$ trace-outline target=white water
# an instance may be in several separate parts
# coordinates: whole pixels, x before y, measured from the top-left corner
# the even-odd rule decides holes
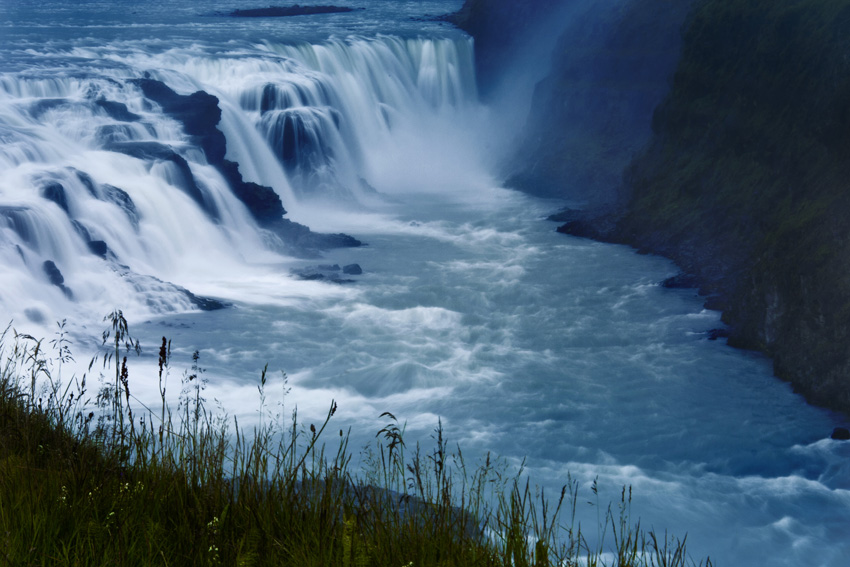
[[[383,410],[407,420],[410,439],[427,441],[438,417],[469,459],[492,451],[516,462],[528,456],[530,476],[554,495],[569,472],[586,487],[598,476],[603,503],[617,498],[624,483],[634,487],[633,513],[648,527],[687,536],[693,555],[711,555],[718,565],[845,565],[850,554],[845,528],[850,524],[850,446],[825,439],[841,418],[809,406],[771,375],[769,360],[706,340],[705,332],[722,324],[692,292],[665,290],[657,283],[676,271],[669,262],[621,248],[560,236],[542,219],[562,204],[538,201],[499,187],[489,174],[499,162],[489,149],[505,145],[488,138],[503,118],[476,103],[469,40],[433,24],[408,21],[405,15],[446,12],[458,2],[373,2],[363,12],[321,20],[236,22],[195,13],[190,4],[152,2],[129,23],[119,11],[62,11],[57,4],[0,12],[0,71],[0,315],[20,329],[49,336],[57,319],[69,318],[78,351],[94,350],[105,312],[122,307],[147,350],[132,374],[139,397],[156,400],[156,382],[146,382],[162,334],[174,340],[177,364],[197,348],[209,382],[207,393],[247,424],[257,413],[256,385],[262,366],[290,374],[288,407],[297,404],[304,419],[319,419],[336,398],[339,427],[354,426],[356,447],[374,437]],[[352,233],[370,246],[332,251],[319,261],[283,257],[179,126],[126,81],[146,72],[185,95],[201,88],[220,98],[229,154],[246,178],[275,188],[292,218],[319,231]],[[107,142],[124,140],[164,142],[187,160],[213,218],[181,188],[181,172],[170,162],[151,163],[107,150]],[[347,285],[297,280],[288,275],[291,266],[356,262],[366,272]],[[184,296],[163,281],[230,301],[234,307],[209,313],[194,311]],[[124,104],[142,120],[127,123],[110,116],[95,102],[100,98]],[[58,264],[73,300],[49,282],[41,266],[48,259]],[[287,121],[302,125],[297,153],[279,139]],[[79,226],[110,247],[109,261],[91,254]],[[53,181],[62,185],[68,210],[39,193]],[[597,511],[581,500],[578,513],[592,533]],[[351,29],[366,36],[344,37]]]

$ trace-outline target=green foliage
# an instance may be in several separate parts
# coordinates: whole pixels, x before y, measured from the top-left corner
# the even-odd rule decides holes
[[[183,374],[181,402],[174,413],[164,400],[170,367],[170,345],[164,337],[159,353],[160,409],[147,408],[133,397],[126,353],[138,348],[120,311],[107,318],[111,326],[103,341],[111,345],[105,360],[115,365],[115,377],[101,378],[101,389],[89,395],[89,377],[61,379],[62,364],[71,360],[63,325],[50,352],[35,337],[4,332],[0,342],[0,565],[150,566],[219,565],[254,566],[277,565],[360,567],[373,566],[491,566],[542,567],[552,565],[603,564],[604,539],[591,549],[574,519],[579,486],[570,480],[554,506],[517,473],[509,474],[507,465],[488,456],[476,469],[468,469],[460,448],[452,452],[440,423],[434,432],[434,448],[406,447],[403,425],[389,411],[380,416],[385,422],[361,472],[351,470],[347,436],[342,431],[329,449],[323,437],[338,407],[333,402],[322,425],[302,424],[294,411],[289,424],[265,412],[266,371],[258,384],[262,422],[249,433],[227,418],[207,412],[203,398],[203,372],[196,354],[191,372]],[[617,518],[610,509],[598,528],[603,534],[611,525],[616,565],[689,565],[683,542],[662,543],[630,525],[625,500]],[[561,511],[568,502],[573,514],[566,525]]]

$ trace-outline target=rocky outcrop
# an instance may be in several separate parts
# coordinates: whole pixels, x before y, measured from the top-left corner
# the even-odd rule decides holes
[[[549,75],[537,85],[523,139],[516,152],[508,185],[539,196],[565,198],[594,207],[615,203],[625,167],[651,138],[651,114],[667,93],[678,59],[681,40],[680,29],[691,4],[689,0],[605,0],[582,4],[578,1],[570,13],[555,50]]]
[[[140,88],[146,97],[160,105],[164,112],[181,122],[186,133],[195,138],[197,145],[202,148],[209,163],[218,169],[229,185],[234,194],[243,202],[260,225],[276,234],[296,253],[309,253],[323,249],[339,247],[355,247],[363,244],[358,240],[346,234],[320,234],[312,232],[309,228],[284,218],[286,212],[278,195],[272,188],[245,181],[239,171],[237,163],[226,159],[226,139],[217,126],[221,119],[221,111],[216,97],[200,90],[190,95],[180,95],[160,81],[148,78],[130,81]],[[118,143],[113,145],[119,152],[127,145]],[[133,149],[141,143],[133,143]]]
[[[568,0],[466,0],[460,11],[444,18],[475,37],[475,55],[476,73],[480,92],[486,98],[502,78],[505,62],[510,59],[522,43],[533,38],[538,31],[542,22],[561,6],[567,4]]]

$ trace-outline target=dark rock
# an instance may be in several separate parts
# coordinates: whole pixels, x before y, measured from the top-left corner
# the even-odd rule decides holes
[[[332,13],[341,13],[354,11],[354,9],[349,7],[327,6],[301,6],[297,4],[289,7],[274,7],[251,9],[236,9],[228,15],[234,17],[283,17]]]
[[[52,260],[47,260],[42,264],[43,270],[51,284],[61,289],[68,299],[73,299],[73,294],[71,290],[64,285],[64,277],[59,269]]]
[[[95,104],[106,112],[108,116],[118,121],[125,122],[135,122],[140,120],[141,116],[131,112],[125,104],[113,101],[109,101],[104,99],[95,100]]]
[[[341,278],[339,273],[340,271],[340,266],[336,264],[332,265],[327,265],[309,266],[292,270],[291,273],[300,279],[308,281],[327,281],[333,283],[353,283],[355,280]]]
[[[95,183],[91,176],[84,172],[71,168],[80,182],[84,185],[91,196],[97,198],[98,196]]]
[[[713,341],[723,338],[729,338],[730,335],[728,329],[719,328],[717,329],[712,329],[707,332],[707,336],[708,340]]]
[[[725,298],[721,295],[709,295],[704,303],[704,308],[709,310],[720,311],[725,311],[728,307],[728,303]]]
[[[146,97],[160,105],[166,113],[182,123],[187,134],[194,136],[204,151],[208,162],[218,169],[230,186],[233,192],[245,205],[260,225],[276,234],[287,244],[292,247],[290,251],[296,254],[310,253],[321,249],[362,246],[362,242],[346,234],[320,234],[312,232],[308,227],[284,218],[286,212],[278,195],[272,188],[244,181],[236,163],[225,159],[226,149],[226,139],[217,126],[222,116],[217,97],[201,91],[188,95],[179,95],[162,82],[147,78],[130,81],[141,89]]]
[[[219,219],[219,214],[215,204],[206,200],[194,177],[187,161],[167,145],[156,142],[144,141],[146,142],[118,142],[106,144],[103,149],[128,155],[146,161],[153,161],[168,162],[174,165],[176,174],[168,181],[173,185],[179,188],[189,195],[212,219]]]
[[[223,134],[218,130],[217,125],[220,121],[221,115],[217,97],[200,90],[190,95],[180,95],[162,82],[147,78],[129,81],[141,89],[144,95],[161,106],[164,112],[182,123],[187,134],[199,137],[198,141],[205,153],[209,162],[214,165],[218,165],[224,158],[226,151],[226,141]]]
[[[847,428],[841,427],[835,427],[831,435],[831,439],[836,440],[850,440],[850,432]]]
[[[89,250],[95,255],[100,257],[104,259],[107,257],[108,249],[106,242],[101,240],[91,240],[87,242]]]
[[[6,218],[12,229],[24,242],[32,242],[32,235],[30,231],[30,225],[28,217],[30,211],[29,207],[11,205],[11,206],[0,205],[0,215]]]
[[[29,111],[34,118],[39,119],[47,112],[58,107],[71,105],[67,99],[40,99],[30,104]]]
[[[223,309],[230,306],[230,304],[213,298],[198,296],[186,289],[177,286],[180,291],[182,291],[191,302],[202,311],[211,311]]]
[[[92,240],[91,233],[82,223],[77,220],[72,220],[72,225],[82,239],[88,242]]]
[[[68,214],[69,210],[66,193],[64,186],[57,182],[50,182],[41,188],[40,192],[41,196],[57,204],[61,209]]]
[[[675,289],[691,289],[699,287],[699,282],[696,275],[687,273],[680,273],[662,281],[661,286],[666,288]]]
[[[236,163],[228,160],[223,159],[217,166],[234,193],[246,206],[253,216],[260,224],[265,226],[282,218],[286,213],[280,198],[272,188],[254,183],[244,181]]]
[[[171,305],[162,302],[163,291],[169,291],[178,293],[184,297],[193,305],[203,311],[211,311],[229,307],[231,304],[212,298],[199,296],[182,287],[155,277],[134,272],[127,266],[115,262],[110,265],[116,273],[131,283],[136,290],[143,296],[147,296],[147,303],[152,306],[162,311],[168,311],[172,309]]]
[[[350,264],[343,267],[343,273],[350,275],[360,275],[363,273],[362,269],[359,264]]]
[[[48,260],[43,263],[43,268],[44,272],[47,276],[50,283],[56,286],[62,286],[64,283],[64,278],[59,269],[56,265],[52,260]]]
[[[552,16],[555,9],[563,0],[539,0],[529,1],[507,0],[502,1],[484,0],[466,0],[459,11],[444,18],[475,38],[475,62],[477,82],[481,93],[486,97],[493,93],[501,80],[506,63],[511,63],[515,54],[539,32],[542,23],[553,20]]]
[[[111,143],[118,142],[132,141],[136,136],[132,128],[125,124],[107,124],[96,128],[95,137],[101,146]]]
[[[127,192],[111,185],[106,184],[101,186],[105,200],[117,205],[124,211],[134,228],[138,231],[139,225],[140,215],[133,201]]]
[[[180,95],[161,82],[146,78],[130,81],[140,87],[146,97],[159,104],[166,113],[182,123],[187,134],[195,137],[203,150],[209,163],[218,169],[230,186],[235,195],[244,203],[257,221],[264,225],[280,219],[286,212],[279,197],[272,188],[244,181],[236,163],[225,159],[226,149],[226,139],[217,126],[221,118],[221,111],[216,97],[202,91],[187,95]]]
[[[364,245],[362,242],[348,235],[342,234],[329,234],[315,233],[305,226],[285,218],[281,218],[272,223],[267,224],[266,227],[281,238],[281,239],[295,248],[291,251],[296,254],[317,254],[320,250],[332,248],[357,247]]]

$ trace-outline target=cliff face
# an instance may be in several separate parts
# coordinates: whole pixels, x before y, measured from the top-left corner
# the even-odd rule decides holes
[[[552,66],[548,77],[537,85],[524,139],[517,152],[509,185],[540,196],[569,198],[594,206],[606,205],[615,201],[625,167],[651,137],[651,114],[669,90],[671,77],[679,57],[680,29],[691,2],[687,0],[598,0],[594,2],[574,2],[552,58]]]
[[[628,206],[612,237],[669,256],[702,279],[704,292],[715,294],[731,332],[730,344],[763,350],[774,358],[776,375],[789,380],[813,402],[847,412],[850,408],[850,155],[850,0],[701,0],[689,18],[680,61],[670,95],[654,114],[652,142],[647,151],[632,163],[627,174]]]
[[[449,16],[448,20],[474,37],[476,43],[475,60],[479,90],[484,98],[488,97],[504,77],[505,65],[521,47],[524,42],[532,40],[539,30],[549,24],[562,6],[577,0],[466,0],[461,10]]]
[[[539,85],[512,181],[515,186],[539,194],[583,200],[604,210],[603,216],[585,215],[563,227],[563,231],[624,243],[674,259],[686,271],[696,275],[710,306],[723,310],[732,345],[761,350],[774,358],[776,374],[790,382],[811,401],[850,414],[850,0],[614,0],[597,4],[565,24],[549,77]],[[497,14],[501,0],[470,0],[480,17]],[[475,25],[494,25],[494,20],[480,19],[466,28],[477,34]]]

